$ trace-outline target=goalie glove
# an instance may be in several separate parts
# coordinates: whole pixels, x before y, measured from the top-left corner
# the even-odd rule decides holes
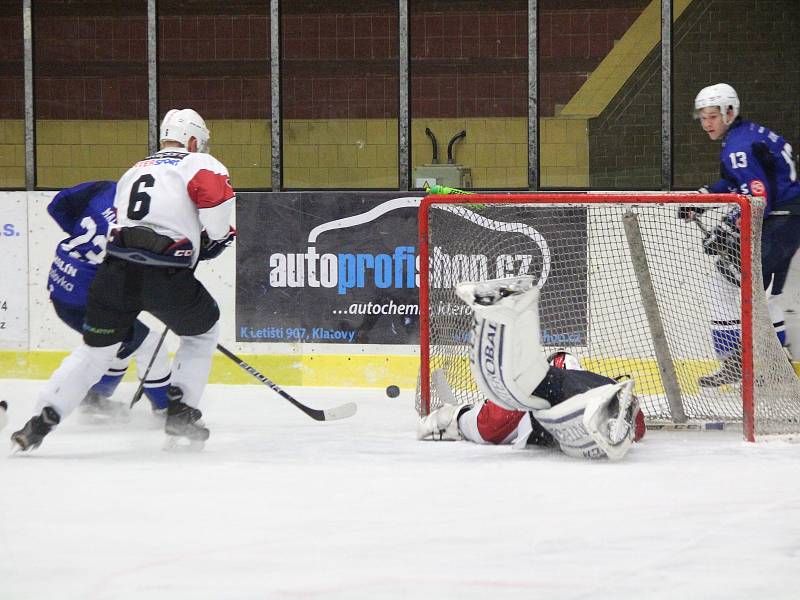
[[[703,240],[703,249],[706,254],[711,255],[715,255],[727,258],[733,262],[738,262],[738,258],[740,254],[740,233],[737,227],[725,220],[711,230],[713,231]]]
[[[417,428],[417,438],[420,440],[453,441],[461,440],[462,436],[458,428],[458,417],[462,409],[469,408],[469,405],[461,404],[450,404],[446,403],[434,410],[428,415],[420,419]]]
[[[218,257],[226,248],[232,244],[237,233],[235,227],[230,226],[228,233],[222,238],[215,240],[210,239],[205,229],[201,233],[199,260],[209,260]]]
[[[690,221],[698,217],[707,211],[709,209],[701,207],[681,206],[678,210],[678,218],[682,220]],[[708,186],[703,186],[697,190],[697,193],[704,194],[710,193]]]

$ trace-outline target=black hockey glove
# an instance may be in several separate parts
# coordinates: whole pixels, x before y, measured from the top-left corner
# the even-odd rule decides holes
[[[204,229],[201,233],[201,246],[199,256],[199,260],[209,260],[218,257],[226,248],[232,244],[237,233],[236,229],[232,225],[227,233],[223,238],[216,240],[211,240]]]
[[[687,207],[681,206],[678,210],[678,218],[680,219],[689,221],[703,214],[708,209],[700,207]],[[700,193],[709,193],[709,190],[705,185],[697,190],[699,194]]]
[[[738,263],[740,252],[740,234],[738,228],[724,220],[713,229],[711,233],[703,240],[703,248],[705,253],[709,255],[716,255],[727,258],[734,263]]]

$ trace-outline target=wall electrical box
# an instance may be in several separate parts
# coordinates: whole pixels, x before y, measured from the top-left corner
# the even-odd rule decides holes
[[[441,185],[461,189],[472,187],[472,181],[471,168],[460,164],[455,163],[453,156],[453,147],[456,142],[466,137],[466,130],[462,131],[454,136],[449,142],[447,152],[447,163],[439,163],[438,156],[438,146],[435,135],[430,129],[426,128],[425,132],[431,140],[433,150],[431,163],[415,167],[413,171],[413,188],[422,188],[426,186]]]

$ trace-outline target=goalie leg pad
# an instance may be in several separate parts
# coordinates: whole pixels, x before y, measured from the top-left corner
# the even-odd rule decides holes
[[[529,276],[491,280],[482,282],[464,282],[456,285],[456,293],[473,311],[474,318],[471,340],[470,367],[478,388],[488,399],[502,407],[511,410],[545,409],[550,407],[550,402],[531,395],[547,373],[549,366],[540,344],[538,307],[539,289],[533,285],[533,278]]]
[[[629,380],[623,382],[604,385],[579,394],[549,409],[533,411],[535,420],[557,440],[562,451],[572,457],[595,458],[607,457],[612,460],[621,459],[631,446],[635,433],[635,423],[638,410],[638,402],[632,391],[634,381]]]

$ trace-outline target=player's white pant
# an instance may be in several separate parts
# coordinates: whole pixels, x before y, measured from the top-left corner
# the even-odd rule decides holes
[[[741,289],[724,278],[717,270],[707,273],[706,288],[711,325],[712,340],[715,353],[718,359],[723,360],[738,351],[740,344],[741,314]]]
[[[709,310],[711,322],[712,337],[715,353],[719,359],[723,360],[738,351],[740,346],[741,314],[741,291],[739,287],[733,284],[715,270],[707,274],[706,291],[709,302]],[[782,346],[786,346],[787,342],[784,311],[778,301],[778,296],[770,295],[767,299],[768,313],[776,334]]]
[[[788,346],[789,342],[787,336],[784,311],[778,300],[778,296],[774,296],[770,295],[767,300],[768,313],[774,328],[776,334],[782,346]]]
[[[63,421],[78,405],[92,386],[102,377],[113,363],[121,344],[119,343],[103,347],[91,347],[82,342],[78,347],[64,359],[40,392],[37,405],[37,413],[46,405],[54,406]]]

